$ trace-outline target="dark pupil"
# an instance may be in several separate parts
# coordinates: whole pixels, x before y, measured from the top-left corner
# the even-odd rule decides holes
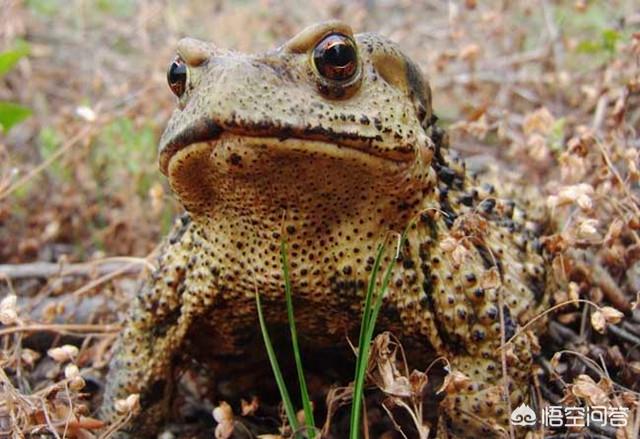
[[[353,49],[350,45],[340,42],[338,42],[328,47],[324,54],[325,62],[331,65],[338,67],[343,67],[350,63],[354,60],[355,54]]]
[[[342,35],[334,34],[327,37],[316,46],[313,54],[314,58],[314,62],[319,73],[326,78],[338,81],[343,81],[351,78],[356,73],[357,67],[357,53],[355,47],[348,37]]]
[[[186,84],[187,74],[187,70],[186,65],[182,62],[178,61],[174,61],[169,68],[167,75],[167,80],[172,91],[178,96],[182,95]]]

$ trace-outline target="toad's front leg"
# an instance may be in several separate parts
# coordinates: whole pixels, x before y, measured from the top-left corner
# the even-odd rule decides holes
[[[157,433],[169,413],[173,385],[176,381],[177,362],[187,334],[195,321],[212,309],[217,288],[210,281],[205,284],[201,280],[211,276],[203,276],[203,270],[209,270],[208,265],[197,256],[202,253],[193,225],[183,220],[163,246],[158,269],[152,274],[152,278],[141,288],[132,304],[122,332],[117,343],[115,355],[110,364],[100,416],[107,421],[114,421],[118,416],[114,406],[116,401],[132,394],[139,394],[141,410],[132,416],[119,437],[150,437]]]
[[[421,262],[414,276],[423,287],[421,294],[415,293],[412,307],[405,294],[396,294],[399,309],[405,311],[404,322],[410,322],[418,315],[422,330],[438,353],[447,360],[454,374],[446,387],[446,394],[439,407],[440,421],[438,425],[439,437],[458,438],[501,437],[508,436],[510,410],[527,401],[529,384],[533,371],[533,343],[520,328],[544,308],[550,285],[544,259],[533,248],[516,245],[514,235],[507,236],[501,229],[487,223],[483,231],[475,231],[459,241],[467,244],[457,256],[448,246],[439,245],[432,237],[448,229],[439,225],[430,236],[424,234],[413,239],[420,246],[408,246],[413,259]],[[525,437],[526,428],[516,428],[516,437]],[[503,342],[512,338],[519,333],[508,345],[503,346]],[[459,236],[465,231],[458,229],[453,231]]]

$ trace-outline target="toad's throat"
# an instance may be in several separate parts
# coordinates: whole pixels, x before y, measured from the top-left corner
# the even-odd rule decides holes
[[[414,173],[415,163],[394,161],[374,156],[353,148],[339,146],[332,143],[294,138],[282,139],[270,137],[249,137],[223,132],[216,140],[193,143],[176,151],[169,160],[167,173],[172,189],[189,212],[209,216],[223,213],[228,217],[240,215],[261,218],[273,215],[275,219],[280,218],[284,207],[312,217],[332,212],[347,223],[359,220],[351,217],[368,213],[390,221],[405,212],[398,211],[397,204],[414,205],[421,194],[419,189],[424,182]]]
[[[298,144],[306,144],[309,148],[309,153],[328,154],[341,150],[351,150],[360,154],[388,162],[397,166],[412,161],[415,157],[414,147],[410,145],[397,144],[390,147],[378,145],[381,140],[380,136],[367,136],[347,131],[339,132],[323,127],[312,127],[300,128],[289,126],[282,126],[278,124],[252,123],[240,125],[230,122],[219,124],[211,120],[193,125],[179,132],[174,132],[169,129],[163,135],[160,141],[159,154],[160,170],[167,176],[169,165],[176,153],[196,143],[216,143],[225,136],[232,136],[242,138],[255,138],[263,140],[259,144],[271,146],[276,150],[287,148],[286,140],[292,140]]]

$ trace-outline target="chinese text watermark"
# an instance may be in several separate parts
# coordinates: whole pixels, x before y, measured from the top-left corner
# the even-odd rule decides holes
[[[543,426],[552,428],[565,427],[588,427],[593,424],[600,426],[623,427],[627,425],[629,408],[623,407],[609,407],[603,406],[581,407],[570,407],[549,405],[544,407],[540,416],[540,421]],[[534,426],[538,421],[538,417],[532,408],[525,404],[521,404],[511,414],[510,420],[513,425],[522,426]]]

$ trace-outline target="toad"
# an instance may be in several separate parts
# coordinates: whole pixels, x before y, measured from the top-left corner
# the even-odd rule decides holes
[[[154,436],[168,416],[178,374],[196,360],[213,375],[224,374],[224,367],[250,359],[261,340],[254,295],[260,293],[269,324],[287,323],[279,242],[287,240],[297,328],[303,344],[317,348],[340,344],[348,354],[347,334],[356,334],[378,243],[391,232],[407,231],[407,239],[396,258],[392,253],[383,258],[383,266],[394,265],[377,328],[390,329],[423,357],[422,368],[437,357],[446,357],[450,368],[467,376],[464,386],[446,394],[438,407],[438,432],[453,437],[501,436],[508,430],[509,410],[528,400],[527,388],[532,371],[532,342],[526,335],[515,338],[504,356],[500,344],[512,337],[546,302],[550,275],[537,238],[544,220],[526,201],[518,202],[466,170],[465,164],[450,148],[444,131],[435,124],[430,87],[418,68],[393,42],[375,33],[354,34],[348,25],[334,21],[309,27],[275,50],[249,56],[192,39],[181,40],[167,76],[170,88],[177,97],[177,106],[159,142],[159,166],[186,212],[160,250],[157,269],[143,285],[133,301],[109,367],[102,411],[104,419],[114,419],[114,400],[139,393],[141,411],[132,417],[125,430],[135,438]],[[509,372],[503,376],[502,356]]]

